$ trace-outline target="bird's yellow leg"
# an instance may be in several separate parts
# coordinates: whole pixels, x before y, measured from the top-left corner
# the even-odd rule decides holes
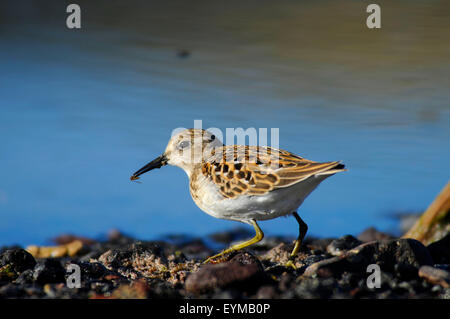
[[[308,228],[307,224],[301,219],[297,212],[294,212],[293,215],[299,224],[299,234],[294,246],[294,248],[290,255],[289,260],[286,264],[287,267],[291,267],[295,269],[296,269],[295,265],[294,265],[293,261],[301,248],[302,242],[307,232]]]
[[[240,250],[256,243],[262,240],[264,236],[264,234],[260,228],[259,227],[255,220],[251,220],[250,222],[253,226],[255,230],[256,234],[253,238],[247,241],[234,245],[214,256],[210,257],[204,261],[204,263],[208,263],[212,261],[217,258],[234,251]]]

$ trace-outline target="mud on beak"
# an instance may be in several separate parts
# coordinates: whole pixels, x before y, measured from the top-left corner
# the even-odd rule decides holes
[[[139,176],[147,172],[156,168],[159,168],[166,165],[168,160],[164,154],[163,154],[144,166],[133,174],[129,179],[133,181],[139,179]]]

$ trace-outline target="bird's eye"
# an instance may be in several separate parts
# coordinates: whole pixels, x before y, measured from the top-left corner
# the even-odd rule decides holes
[[[178,148],[181,149],[185,148],[189,146],[189,141],[183,141],[179,143]]]
[[[214,141],[216,137],[214,136],[216,135],[211,135],[210,140],[210,142]]]

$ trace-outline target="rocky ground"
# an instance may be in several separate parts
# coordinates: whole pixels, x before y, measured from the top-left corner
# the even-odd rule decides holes
[[[293,246],[291,239],[268,237],[260,243],[245,251],[231,254],[219,263],[202,265],[202,260],[233,242],[251,237],[250,233],[240,230],[213,235],[205,240],[178,236],[172,236],[163,241],[138,241],[117,232],[112,232],[106,241],[98,241],[70,236],[62,236],[56,239],[57,247],[4,247],[0,249],[0,298],[210,298],[450,298],[450,235],[426,247],[419,242],[411,239],[398,239],[370,228],[355,238],[350,235],[335,239],[318,239],[308,238],[295,262],[296,269],[284,266]],[[81,288],[69,288],[66,282],[72,278],[67,266],[71,264],[79,265],[81,272]],[[368,288],[367,279],[373,272],[366,269],[371,264],[379,265],[381,271],[379,288]]]

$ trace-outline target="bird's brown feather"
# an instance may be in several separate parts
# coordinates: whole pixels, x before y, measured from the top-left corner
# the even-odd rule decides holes
[[[265,147],[234,145],[230,145],[217,148],[214,151],[202,165],[202,172],[204,176],[212,180],[217,186],[221,194],[227,198],[233,198],[240,195],[263,195],[275,189],[292,186],[297,183],[317,174],[324,174],[328,171],[332,174],[344,170],[342,165],[339,161],[321,163],[308,160],[286,151]]]

